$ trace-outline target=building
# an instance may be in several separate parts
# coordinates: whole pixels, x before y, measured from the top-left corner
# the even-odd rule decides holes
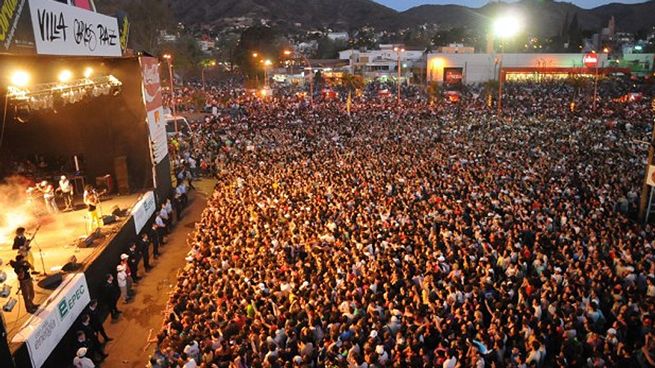
[[[348,32],[329,32],[327,35],[328,38],[333,41],[347,41],[349,40],[349,36]]]
[[[465,44],[453,43],[446,46],[439,47],[438,51],[439,53],[454,54],[472,54],[476,51],[474,47],[466,46],[463,45]]]
[[[481,83],[491,80],[497,80],[500,74],[499,69],[502,68],[503,79],[524,79],[539,78],[547,76],[551,78],[564,77],[574,74],[580,74],[593,73],[594,71],[584,67],[583,60],[584,54],[501,54],[488,53],[484,54],[464,54],[432,53],[427,55],[427,82],[449,83],[454,79],[461,80],[463,84]],[[605,73],[611,65],[608,60],[608,54],[598,54],[598,67]]]
[[[412,50],[396,51],[403,50],[403,45],[395,44],[387,44],[381,45],[379,50],[360,50],[350,49],[339,52],[339,58],[343,60],[348,60],[350,73],[362,75],[367,80],[392,78],[391,79],[397,78],[399,60],[403,71],[401,79],[411,78],[411,70],[420,64],[425,63],[422,60],[424,54],[424,50]]]

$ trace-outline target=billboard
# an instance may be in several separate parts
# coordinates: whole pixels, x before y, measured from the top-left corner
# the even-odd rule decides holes
[[[463,68],[459,67],[445,67],[444,70],[444,82],[446,86],[452,87],[456,87],[462,85],[463,75]]]
[[[120,42],[120,34],[117,19],[78,7],[66,5],[58,2],[47,0],[29,0],[30,15],[37,54],[48,55],[92,56],[121,57],[122,53]]]
[[[162,103],[161,87],[159,73],[159,60],[151,57],[144,57],[140,59],[143,76],[143,82],[142,91],[147,114],[147,120],[151,144],[151,155],[153,159],[153,166],[162,161],[168,154],[168,144],[166,132],[166,123]]]

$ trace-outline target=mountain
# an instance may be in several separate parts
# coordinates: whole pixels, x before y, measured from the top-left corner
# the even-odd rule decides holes
[[[495,15],[510,10],[520,14],[527,29],[532,33],[549,36],[558,34],[566,17],[570,20],[573,15],[577,13],[580,26],[584,30],[598,31],[602,27],[606,27],[610,18],[614,15],[618,31],[634,32],[655,26],[655,0],[651,0],[640,4],[620,4],[614,3],[590,9],[583,9],[570,3],[547,0],[523,0],[515,3],[492,2],[480,8],[472,8],[456,5],[423,5],[409,9],[400,14],[417,23],[435,23],[447,27],[459,26],[484,28]]]
[[[615,17],[617,30],[631,32],[635,32],[655,26],[655,0],[651,0],[640,4],[609,4],[590,9],[583,9],[570,3],[547,0],[523,0],[511,3],[491,2],[480,8],[473,8],[457,5],[423,5],[399,12],[370,0],[167,0],[95,0],[100,11],[120,9],[120,4],[142,2],[165,2],[170,8],[176,20],[192,28],[207,27],[219,28],[245,19],[257,24],[261,20],[271,21],[279,24],[292,26],[299,23],[303,29],[329,28],[336,30],[349,30],[368,25],[383,30],[391,30],[423,24],[436,24],[445,28],[457,26],[483,29],[496,14],[509,9],[522,13],[528,30],[536,34],[550,36],[558,34],[566,17],[570,20],[573,14],[577,14],[582,30],[597,31],[606,25],[611,16]]]

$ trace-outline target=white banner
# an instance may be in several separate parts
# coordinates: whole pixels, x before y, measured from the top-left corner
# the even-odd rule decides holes
[[[46,307],[40,310],[32,316],[13,339],[13,343],[26,342],[33,368],[41,367],[54,349],[85,308],[90,301],[90,297],[84,273],[66,275],[62,284],[63,288],[57,289],[45,303]]]
[[[156,208],[155,196],[153,191],[149,191],[139,200],[132,210],[132,215],[134,219],[135,227],[136,234],[138,235],[144,226],[155,212]]]
[[[655,187],[655,165],[649,165],[648,169],[647,182],[648,185],[651,186]]]
[[[149,131],[149,135],[152,143],[151,146],[152,155],[154,160],[153,165],[160,163],[168,154],[168,144],[166,128],[166,122],[164,118],[164,114],[163,107],[159,106],[157,109],[147,112],[147,119]]]
[[[142,87],[145,106],[147,114],[147,121],[151,143],[151,150],[153,161],[153,166],[161,162],[168,155],[168,143],[166,131],[166,122],[164,118],[163,102],[161,94],[161,86],[159,72],[159,62],[156,58],[148,57],[142,57],[140,60],[143,76],[143,83]]]
[[[113,56],[118,57],[122,56],[118,24],[118,19],[77,7],[50,0],[29,0],[31,18],[37,53],[47,55],[96,56]]]

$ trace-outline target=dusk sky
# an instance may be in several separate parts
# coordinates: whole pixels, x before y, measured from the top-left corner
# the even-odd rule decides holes
[[[390,7],[401,11],[422,4],[455,4],[473,7],[479,7],[485,5],[489,0],[373,0]],[[646,2],[643,0],[572,0],[566,2],[571,2],[583,8],[591,8],[610,3],[637,3]]]

